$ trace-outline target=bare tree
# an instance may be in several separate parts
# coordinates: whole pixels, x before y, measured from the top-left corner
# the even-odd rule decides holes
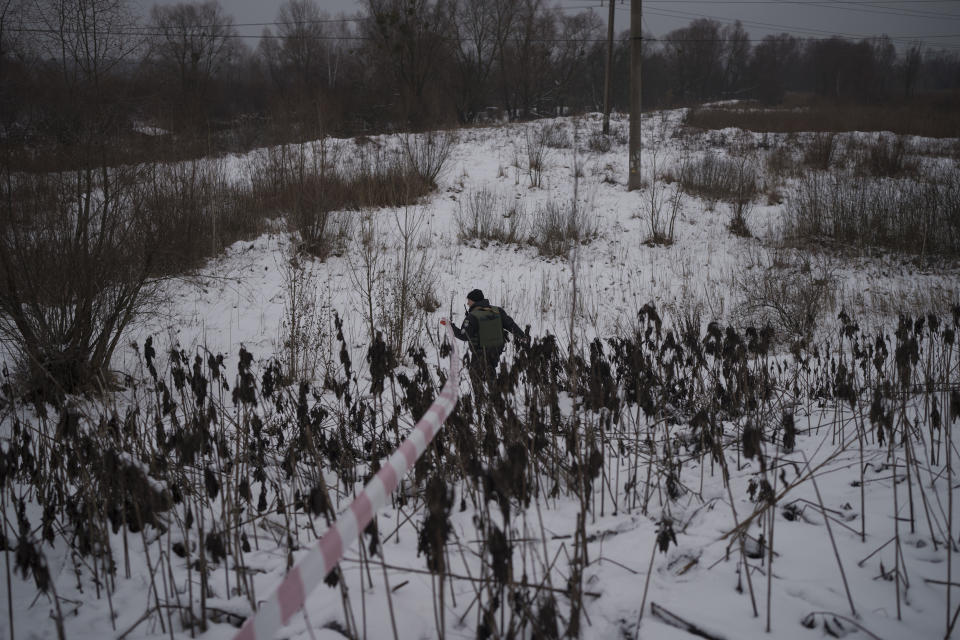
[[[576,78],[586,73],[587,54],[593,42],[598,40],[601,32],[602,22],[598,15],[592,12],[582,12],[572,15],[559,14],[558,19],[559,35],[552,51],[553,82],[555,94],[554,100],[558,110],[558,115],[563,114],[564,108],[568,106],[571,98],[569,94]]]
[[[464,123],[472,121],[483,108],[498,49],[497,16],[496,10],[501,3],[484,0],[454,0],[451,4],[451,10],[449,27],[454,43],[453,50],[456,68],[451,81],[459,120]]]
[[[557,39],[557,14],[547,9],[544,0],[520,0],[510,32],[500,70],[504,105],[513,117],[528,118],[537,115],[548,94],[553,90],[550,81],[552,66],[553,45]]]
[[[724,41],[724,90],[730,94],[736,94],[745,90],[744,82],[747,76],[751,52],[751,46],[749,40],[749,35],[744,29],[739,19],[732,25],[728,25],[722,29],[721,34]]]
[[[442,0],[432,3],[428,0],[367,0],[368,19],[363,24],[364,34],[371,46],[371,59],[388,71],[395,78],[402,103],[402,116],[415,126],[425,125],[431,111],[436,111],[435,105],[428,104],[429,90],[436,90],[439,86],[436,82],[437,71],[447,57],[448,43],[444,29],[448,22],[449,5]]]
[[[871,79],[870,85],[872,89],[870,98],[877,100],[885,100],[893,94],[893,85],[897,55],[896,50],[889,36],[884,35],[879,37],[869,39],[868,41],[872,54],[872,61],[870,65]]]
[[[124,124],[125,102],[118,94],[119,86],[111,80],[120,75],[123,66],[142,46],[142,39],[134,35],[135,20],[127,0],[34,0],[29,19],[36,26],[30,43],[37,67],[50,72],[50,77],[46,79],[60,95],[50,111],[59,140],[68,142],[72,151],[79,154],[70,164],[97,162],[102,161],[102,153]]]
[[[754,49],[750,69],[750,73],[756,94],[761,100],[769,104],[776,104],[782,101],[786,91],[788,79],[796,75],[800,60],[800,40],[785,33],[774,36],[767,36]]]
[[[904,54],[904,58],[902,64],[902,77],[904,92],[904,98],[908,99],[911,98],[915,90],[919,71],[922,62],[921,49],[919,44],[913,44]]]
[[[333,22],[328,13],[322,12],[314,0],[289,0],[280,6],[276,17],[277,27],[276,38],[270,29],[266,30],[267,37],[261,44],[261,50],[268,62],[273,79],[281,89],[305,97],[315,94],[319,88],[330,89],[337,85],[341,68],[347,53],[342,37],[349,35],[345,22]]]
[[[719,93],[723,77],[723,40],[720,33],[720,24],[712,20],[704,19],[697,19],[688,26],[671,32],[666,36],[666,51],[674,79],[676,95],[682,100],[704,101],[715,98]]]
[[[46,398],[107,384],[110,360],[124,330],[140,310],[147,292],[151,253],[148,222],[137,185],[137,169],[104,170],[88,169],[56,175],[22,175],[6,170],[0,191],[0,336],[14,347],[32,390],[44,389]]]
[[[50,397],[107,383],[110,360],[124,329],[143,307],[152,257],[151,217],[145,212],[137,167],[109,168],[107,150],[122,112],[109,91],[122,63],[140,44],[129,36],[132,19],[128,5],[118,0],[44,0],[36,2],[32,19],[45,26],[34,44],[47,60],[51,59],[71,101],[68,112],[72,119],[73,133],[69,147],[59,149],[77,169],[54,174],[30,174],[13,171],[8,162],[0,169],[0,334],[16,353],[33,389],[44,389]]]
[[[176,79],[182,98],[186,98],[192,108],[206,97],[212,79],[228,62],[235,49],[232,45],[235,34],[232,17],[225,14],[218,0],[208,0],[204,2],[179,3],[172,5],[154,5],[151,11],[151,27],[156,33],[151,43],[151,57],[155,63]]]
[[[84,86],[98,91],[103,80],[123,61],[141,46],[141,40],[132,35],[135,20],[127,0],[36,0],[34,15],[40,26],[37,30],[35,43],[44,58],[56,61],[66,83],[70,87]]]
[[[14,68],[23,66],[16,62],[17,56],[23,54],[23,23],[25,11],[25,0],[0,0],[0,126],[4,132],[4,138],[9,140],[11,127],[18,117],[19,107],[23,103],[25,91],[11,80],[11,72],[16,75]]]
[[[13,50],[17,49],[22,36],[22,27],[24,15],[24,0],[0,0],[0,78],[2,78],[3,70],[7,58]]]

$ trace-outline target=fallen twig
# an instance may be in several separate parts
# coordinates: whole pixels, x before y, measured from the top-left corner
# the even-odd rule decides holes
[[[881,638],[867,629],[854,619],[850,618],[846,616],[826,611],[814,611],[816,612],[811,612],[804,617],[804,621],[813,620],[815,616],[819,615],[824,617],[829,616],[838,620],[841,620],[855,626],[862,631],[875,640],[883,640]]]
[[[659,619],[666,624],[683,630],[691,634],[710,640],[725,640],[725,636],[708,631],[680,617],[654,602],[651,602],[651,614]]]

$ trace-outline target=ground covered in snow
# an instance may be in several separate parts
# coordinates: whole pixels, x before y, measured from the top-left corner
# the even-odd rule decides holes
[[[235,245],[191,277],[170,282],[163,312],[136,324],[114,361],[127,383],[108,403],[77,399],[71,413],[14,405],[6,409],[2,441],[13,482],[4,494],[6,581],[0,589],[0,615],[9,638],[65,638],[230,637],[326,529],[326,516],[344,509],[377,461],[390,453],[439,389],[448,364],[439,319],[462,320],[464,294],[478,287],[530,332],[534,346],[508,345],[499,386],[484,396],[465,374],[457,414],[434,449],[377,517],[377,533],[347,552],[337,586],[320,586],[277,638],[560,637],[578,624],[581,638],[764,637],[944,638],[957,605],[957,540],[954,418],[959,411],[958,272],[952,263],[887,252],[805,246],[783,242],[783,220],[799,179],[770,172],[772,153],[803,155],[805,137],[682,130],[680,110],[645,120],[644,190],[627,192],[626,119],[614,118],[609,150],[600,151],[597,116],[459,131],[434,193],[415,207],[335,214],[344,245],[322,263],[294,253],[297,242],[278,221],[275,232]],[[751,237],[730,232],[736,204],[677,192],[681,167],[707,155],[748,158],[760,186],[743,211]],[[385,367],[369,349],[377,332],[403,342],[400,358]],[[672,244],[649,242],[653,210],[676,214]],[[574,225],[553,252],[531,240]],[[272,389],[290,371],[309,377],[309,385]],[[788,292],[766,307],[755,303],[765,287]],[[31,469],[50,469],[50,487],[30,484]],[[39,594],[36,580],[45,565],[54,588]],[[921,162],[956,167],[956,160],[932,154]],[[802,337],[787,319],[809,314]],[[772,318],[770,334],[746,331]],[[12,571],[16,553],[33,573]],[[349,155],[354,141],[331,141]],[[239,175],[245,158],[226,159]],[[412,305],[397,296],[409,285]]]

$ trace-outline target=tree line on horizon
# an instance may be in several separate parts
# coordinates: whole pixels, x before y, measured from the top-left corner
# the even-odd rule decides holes
[[[607,28],[597,13],[587,9],[573,14],[543,0],[367,0],[355,16],[330,17],[316,0],[287,0],[257,38],[245,37],[217,0],[153,6],[146,17],[137,17],[129,0],[1,0],[0,5],[0,137],[33,150],[70,147],[85,139],[168,132],[214,147],[237,147],[327,133],[347,134],[414,129],[508,119],[517,120],[603,109]],[[922,94],[960,89],[960,52],[928,48],[919,43],[900,49],[886,36],[856,41],[841,37],[803,38],[784,33],[754,40],[739,22],[726,25],[702,17],[659,38],[644,33],[643,100],[645,109],[692,105],[723,99],[752,99],[775,106],[795,92],[852,104],[902,103]],[[626,111],[630,102],[630,33],[622,32],[614,41],[611,108]]]

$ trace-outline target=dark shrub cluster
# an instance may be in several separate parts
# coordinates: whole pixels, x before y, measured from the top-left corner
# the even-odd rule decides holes
[[[776,502],[767,461],[773,448],[792,450],[803,431],[794,416],[800,404],[814,402],[826,407],[861,407],[868,420],[847,422],[835,436],[847,441],[854,434],[868,447],[898,446],[910,434],[898,408],[903,393],[915,394],[930,410],[926,423],[911,422],[911,429],[924,429],[931,465],[943,457],[942,424],[957,417],[939,404],[946,389],[960,402],[952,360],[960,321],[960,307],[949,317],[902,318],[895,329],[867,334],[843,313],[833,340],[811,347],[797,346],[790,357],[774,357],[770,329],[708,326],[705,333],[675,333],[651,304],[642,308],[631,333],[569,349],[549,335],[516,346],[494,376],[466,381],[454,414],[391,501],[408,513],[418,513],[417,538],[426,569],[442,581],[459,579],[448,565],[466,545],[483,559],[476,602],[480,635],[496,630],[556,635],[579,623],[587,545],[586,522],[606,512],[649,512],[652,503],[664,505],[687,494],[682,468],[695,461],[727,480],[730,466],[748,459],[760,467],[750,489],[759,515]],[[240,622],[207,599],[242,597],[255,609],[259,597],[245,562],[253,549],[279,548],[291,562],[293,551],[311,544],[364,480],[369,479],[435,397],[445,375],[419,350],[409,352],[410,367],[400,367],[383,344],[372,344],[366,359],[370,380],[358,371],[340,332],[340,365],[317,386],[289,381],[276,361],[257,362],[242,348],[233,371],[226,356],[170,350],[160,359],[150,338],[139,349],[147,377],[124,412],[93,405],[19,407],[7,384],[3,399],[11,437],[0,446],[0,495],[19,525],[5,530],[4,547],[14,550],[18,571],[44,593],[52,585],[44,552],[49,544],[66,544],[80,561],[71,564],[79,583],[92,585],[97,598],[116,593],[132,548],[153,554],[170,580],[156,580],[156,597],[172,615],[150,614],[177,629],[204,628],[209,620]],[[553,567],[522,559],[519,550],[529,543],[519,522],[531,504],[562,499],[579,503],[573,552],[562,570],[569,578],[565,588],[545,587]],[[370,526],[359,561],[369,569],[383,543],[398,532]],[[452,534],[451,517],[472,507],[476,540],[460,541]],[[662,518],[654,548],[666,548],[683,534]],[[758,558],[764,542],[743,544],[745,558]],[[187,569],[186,582],[174,585],[173,566]],[[343,589],[342,575],[335,569],[326,584]],[[38,507],[27,512],[23,502],[27,490]]]

